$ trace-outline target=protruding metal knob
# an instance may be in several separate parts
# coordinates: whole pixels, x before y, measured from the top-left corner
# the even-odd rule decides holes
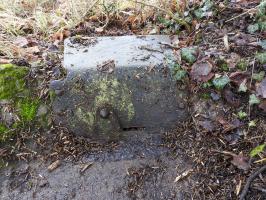
[[[110,110],[107,108],[102,108],[100,111],[100,117],[104,119],[108,118],[110,114]]]

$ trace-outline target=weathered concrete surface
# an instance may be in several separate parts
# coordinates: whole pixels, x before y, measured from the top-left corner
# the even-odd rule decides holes
[[[68,72],[67,76],[64,80],[58,81],[54,81],[51,85],[55,92],[56,96],[53,106],[55,117],[55,121],[59,124],[66,126],[77,135],[94,138],[113,139],[121,134],[121,130],[144,129],[155,132],[162,130],[173,128],[177,121],[186,119],[187,114],[186,105],[186,101],[187,95],[184,87],[178,87],[173,79],[167,65],[169,60],[173,61],[176,59],[173,50],[166,44],[171,44],[171,39],[167,36],[124,36],[120,37],[85,38],[73,38],[66,40],[65,44],[64,65]]]
[[[76,163],[64,161],[61,166],[52,172],[48,172],[47,167],[50,163],[42,163],[34,161],[27,164],[18,165],[5,171],[0,171],[0,199],[5,200],[22,200],[33,199],[44,200],[48,199],[65,200],[70,200],[74,199],[81,200],[118,200],[141,199],[146,200],[169,199],[175,199],[180,200],[193,198],[189,187],[193,186],[193,179],[189,176],[175,183],[174,181],[177,176],[192,168],[192,162],[190,162],[182,151],[178,151],[178,157],[171,155],[167,148],[161,147],[161,136],[156,134],[144,135],[140,131],[136,132],[127,132],[128,138],[120,141],[117,148],[112,151],[87,155]],[[81,163],[89,163],[93,162],[92,166],[82,173],[80,173],[83,166]],[[134,193],[129,191],[136,186]]]

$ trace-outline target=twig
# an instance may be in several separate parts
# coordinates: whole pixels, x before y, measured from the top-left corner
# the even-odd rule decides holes
[[[253,77],[255,65],[255,58],[254,58],[252,66],[251,79],[250,82],[250,87],[251,89],[253,78],[252,77]],[[251,106],[249,103],[248,110],[248,116],[250,122],[251,109]],[[247,134],[248,132],[249,134],[249,131],[250,127],[248,126]]]
[[[240,14],[241,15],[238,15],[230,19],[225,21],[225,23],[229,22],[242,16],[249,13],[250,12],[257,9],[259,5],[256,6],[256,7],[249,9],[245,12]]]
[[[255,57],[252,64],[252,72],[251,76],[250,87],[252,86],[253,77],[255,65]]]
[[[159,7],[155,5],[149,4],[144,2],[134,1],[137,4],[143,4],[141,5],[152,7],[157,9],[169,15],[180,24],[185,26],[185,27],[189,32],[191,31],[190,27],[185,21],[181,19],[176,17],[172,12],[163,8]]]
[[[265,165],[251,175],[247,180],[246,184],[243,190],[242,191],[242,192],[240,196],[240,200],[244,200],[248,192],[251,182],[260,174],[264,171],[266,170],[266,165]]]
[[[212,150],[212,152],[219,153],[232,156],[232,157],[237,156],[237,154],[230,152],[226,151]]]
[[[266,189],[257,187],[252,188],[260,191],[262,191],[260,192],[266,193]]]

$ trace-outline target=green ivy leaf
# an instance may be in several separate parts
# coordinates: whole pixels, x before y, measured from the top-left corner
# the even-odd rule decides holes
[[[213,79],[213,81],[212,81],[215,88],[219,90],[223,89],[230,81],[229,77],[225,75],[224,76]]]
[[[249,96],[249,104],[252,105],[259,104],[260,103],[260,99],[254,94],[253,94]]]
[[[266,49],[266,40],[263,40],[259,42],[259,45],[264,49]]]
[[[266,144],[261,144],[263,145],[260,145],[256,147],[253,149],[252,150],[249,155],[252,157],[254,157],[260,153],[263,152],[266,145]]]
[[[181,58],[187,62],[191,64],[193,64],[197,59],[196,57],[197,53],[197,49],[192,47],[188,48],[182,48],[181,51]]]
[[[242,81],[239,87],[238,92],[246,92],[248,88],[247,89],[246,82],[244,79],[243,83]]]
[[[262,71],[258,73],[254,73],[252,76],[252,80],[253,79],[260,82],[261,81],[262,81],[265,75],[265,73],[266,72]]]
[[[238,115],[239,119],[243,119],[247,117],[247,113],[242,111],[239,111],[237,115]]]
[[[247,27],[248,33],[252,34],[259,30],[259,24],[257,23],[255,24],[250,25]]]
[[[262,52],[264,53],[257,53],[255,57],[258,61],[258,62],[262,64],[266,64],[266,52]]]
[[[265,15],[266,11],[266,1],[264,0],[263,2],[262,0],[258,7],[257,17],[263,17]]]
[[[245,71],[246,70],[248,66],[248,62],[245,60],[241,59],[236,65],[236,67],[242,71]]]
[[[210,0],[207,0],[203,1],[203,3],[201,7],[194,11],[194,13],[196,17],[196,18],[200,19],[206,16],[208,16],[208,15],[210,12],[213,6],[213,2]]]
[[[184,79],[186,76],[187,72],[184,70],[178,70],[175,74],[174,78],[175,76],[175,80],[179,81]]]
[[[266,29],[266,23],[264,18],[263,21],[258,22],[259,30],[261,31],[265,31]]]
[[[205,88],[209,88],[213,85],[211,81],[207,81],[209,82],[205,82],[202,84],[202,88],[207,89]]]

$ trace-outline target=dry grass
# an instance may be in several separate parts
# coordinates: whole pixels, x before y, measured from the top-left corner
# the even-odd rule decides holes
[[[100,14],[107,15],[111,13],[118,13],[128,8],[136,9],[144,13],[149,9],[154,9],[154,7],[144,6],[143,4],[137,3],[133,0],[60,0],[0,0],[0,54],[4,55],[9,58],[14,57],[14,48],[16,48],[12,42],[18,36],[26,36],[30,34],[42,40],[47,40],[53,34],[64,29],[71,29],[90,16]],[[147,3],[158,7],[162,7],[165,9],[169,8],[169,4],[171,0],[166,1],[154,0],[142,0],[141,2]]]
[[[78,0],[80,1],[72,0],[22,0],[0,0],[0,27],[3,32],[12,35],[20,35],[27,34],[27,31],[33,31],[34,34],[39,34],[46,36],[62,28],[71,28],[83,20],[87,16],[99,13],[113,12],[117,12],[122,10],[126,8],[135,8],[137,7],[141,9],[143,5],[137,4],[132,0]],[[158,0],[150,1],[144,0],[150,4],[161,6]],[[165,0],[163,5],[166,5]]]

